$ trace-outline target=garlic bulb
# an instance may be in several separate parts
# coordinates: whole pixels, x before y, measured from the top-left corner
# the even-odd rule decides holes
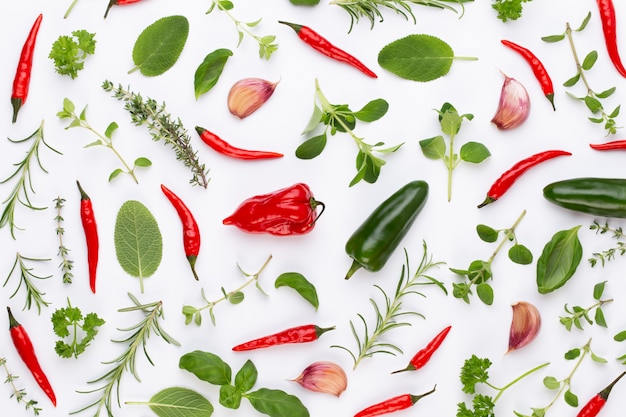
[[[496,113],[491,121],[501,130],[508,130],[519,126],[528,118],[530,111],[530,99],[527,91],[523,85],[515,79],[510,77],[503,73],[505,79],[501,91],[498,107]]]
[[[274,83],[258,78],[245,78],[235,83],[231,88],[229,92],[227,102],[229,111],[234,115],[242,119],[250,115],[264,104],[273,94],[278,82]]]
[[[300,375],[292,381],[299,383],[302,387],[311,391],[331,394],[338,397],[347,389],[347,376],[343,369],[335,363],[327,361],[319,361],[313,363],[304,369]]]
[[[509,336],[509,345],[507,353],[521,348],[525,346],[535,339],[541,327],[541,319],[540,314],[536,307],[530,303],[523,301],[521,301],[511,306],[513,313]]]

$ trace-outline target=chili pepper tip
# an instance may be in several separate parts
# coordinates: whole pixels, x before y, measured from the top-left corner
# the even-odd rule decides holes
[[[345,277],[346,280],[350,279],[353,274],[358,270],[363,267],[358,261],[354,260],[347,273]]]

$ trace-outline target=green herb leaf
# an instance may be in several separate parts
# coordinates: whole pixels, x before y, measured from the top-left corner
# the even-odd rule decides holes
[[[566,403],[571,406],[574,407],[578,407],[578,397],[572,392],[568,389],[569,390],[566,390],[563,397]]]
[[[173,66],[177,61],[186,43],[189,31],[189,22],[186,17],[178,15],[162,17],[144,29],[138,37],[133,47],[132,56],[135,67],[130,70],[129,73],[139,70],[144,76],[154,76],[161,75]]]
[[[182,356],[179,361],[179,368],[187,371],[193,374],[201,380],[214,385],[225,385],[230,384],[232,376],[232,371],[229,365],[218,356],[209,352],[205,352],[197,350]]]
[[[596,300],[600,300],[604,292],[605,286],[607,281],[603,281],[594,285],[593,292],[593,298]]]
[[[552,390],[556,390],[560,388],[560,383],[555,377],[551,376],[548,376],[543,379],[543,383],[546,388]]]
[[[572,276],[575,272],[582,258],[582,247],[578,237],[578,231],[581,226],[579,225],[567,230],[562,230],[553,235],[552,239],[546,244],[540,257],[537,262],[537,275],[536,279],[539,293],[546,294],[555,290],[563,286]]]
[[[598,57],[598,54],[596,50],[589,52],[585,57],[582,64],[582,68],[585,70],[590,70],[596,62]]]
[[[618,342],[622,342],[626,340],[626,330],[619,332],[615,335],[614,335],[613,339]]]
[[[126,272],[132,276],[140,279],[141,290],[143,293],[143,279],[152,276],[156,271],[162,259],[162,236],[156,220],[146,206],[136,200],[129,200],[122,205],[118,212],[115,226],[114,239],[117,258],[119,263]]]
[[[376,99],[369,102],[361,109],[353,114],[358,119],[365,122],[372,122],[377,120],[383,117],[387,113],[389,106],[388,102],[381,98],[380,99]]]
[[[511,260],[516,263],[522,265],[527,265],[531,264],[533,260],[533,256],[531,251],[525,246],[520,244],[514,244],[509,250],[508,255]]]
[[[497,241],[499,232],[491,227],[483,224],[476,225],[476,230],[479,238],[485,242],[490,243]]]
[[[61,35],[53,44],[48,57],[53,60],[55,66],[55,70],[58,74],[67,75],[74,79],[78,76],[78,72],[84,68],[84,62],[88,55],[94,55],[96,43],[95,33],[90,33],[85,30],[77,30],[72,32],[72,36]]]
[[[226,408],[233,409],[238,409],[240,406],[242,397],[242,393],[235,386],[228,384],[220,386],[219,403]]]
[[[561,34],[557,35],[550,35],[542,37],[540,38],[544,41],[549,43],[553,43],[561,41],[565,39],[565,34]]]
[[[244,395],[250,402],[253,407],[258,411],[271,417],[309,417],[309,413],[307,409],[298,398],[283,391],[274,389],[262,388],[256,391],[248,393]]]
[[[490,284],[485,283],[481,283],[476,286],[477,295],[482,302],[487,305],[493,305],[494,295],[493,289]]]
[[[310,6],[314,6],[318,4],[320,0],[289,0],[291,4],[295,5]]]
[[[257,380],[258,372],[255,366],[251,360],[247,360],[242,367],[236,374],[234,384],[237,389],[241,392],[246,392],[253,388]]]
[[[437,136],[432,138],[426,139],[419,141],[419,144],[423,153],[425,157],[435,160],[443,159],[445,155],[446,149],[446,144],[443,136]]]
[[[214,409],[211,403],[203,396],[197,392],[190,389],[179,387],[170,387],[160,391],[153,396],[147,404],[154,413],[160,417],[179,417],[183,415],[186,417],[210,417],[213,413]]]
[[[563,86],[567,87],[571,87],[573,86],[579,81],[581,77],[581,73],[579,71],[578,73],[563,83]]]
[[[195,72],[194,79],[194,90],[196,100],[201,95],[212,89],[218,81],[229,57],[233,55],[232,51],[228,49],[217,49],[206,56],[203,61],[198,67]]]
[[[480,163],[486,159],[491,155],[489,151],[486,146],[480,143],[476,142],[468,142],[461,146],[460,151],[460,156],[461,160],[472,163]]]
[[[306,160],[315,158],[320,155],[325,148],[327,141],[327,136],[325,131],[323,134],[308,139],[296,148],[295,154],[297,158]]]
[[[597,325],[606,328],[608,327],[606,321],[603,310],[601,308],[597,308],[595,312],[594,318]]]
[[[305,278],[302,274],[295,272],[288,272],[280,275],[275,282],[275,288],[283,287],[284,286],[289,287],[295,290],[317,310],[319,306],[319,302],[317,292],[315,286]]]

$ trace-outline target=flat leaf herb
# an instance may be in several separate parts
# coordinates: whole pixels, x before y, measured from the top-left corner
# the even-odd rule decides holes
[[[555,290],[565,285],[575,272],[582,258],[582,246],[578,237],[578,231],[582,225],[578,225],[570,229],[560,231],[554,234],[550,241],[545,245],[541,255],[537,262],[537,271],[536,278],[538,290],[540,294],[546,294]]]
[[[170,387],[162,390],[153,395],[148,402],[125,402],[125,404],[136,405],[148,405],[155,414],[160,417],[179,417],[183,415],[186,417],[210,417],[214,410],[213,406],[204,396],[193,390],[181,387]]]
[[[229,58],[233,53],[228,49],[220,48],[208,54],[196,70],[194,76],[194,86],[195,98],[198,99],[200,95],[204,94],[213,88],[218,81],[221,74]]]
[[[51,318],[54,333],[62,339],[55,343],[55,350],[58,356],[64,358],[77,357],[83,353],[98,333],[98,328],[105,324],[105,321],[99,317],[96,313],[89,313],[84,315],[78,307],[73,307],[68,297],[67,303],[67,307],[56,309]],[[68,343],[65,339],[69,337],[71,339]]]
[[[287,272],[280,275],[275,281],[275,288],[288,287],[293,289],[313,306],[317,312],[319,306],[319,302],[317,292],[315,286],[300,273],[294,272]]]

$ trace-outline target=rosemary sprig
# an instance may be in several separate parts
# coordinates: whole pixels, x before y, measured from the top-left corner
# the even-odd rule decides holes
[[[23,160],[12,165],[16,167],[14,172],[7,178],[0,182],[0,184],[4,184],[13,179],[17,180],[10,194],[3,202],[5,207],[0,217],[0,228],[8,225],[10,229],[11,235],[15,240],[15,229],[20,229],[15,222],[15,210],[18,203],[25,207],[35,210],[43,210],[47,207],[36,207],[31,202],[30,192],[35,193],[32,181],[32,165],[35,161],[44,173],[48,172],[42,165],[39,155],[40,146],[42,143],[48,148],[58,154],[62,154],[47,144],[44,139],[43,119],[38,129],[26,138],[18,140],[8,139],[11,143],[23,143],[32,140],[31,146]]]
[[[354,362],[353,369],[357,367],[364,358],[371,357],[378,353],[385,353],[395,355],[403,352],[399,347],[389,342],[381,341],[380,337],[397,327],[410,326],[410,322],[401,320],[402,317],[413,316],[424,317],[420,312],[403,310],[402,305],[403,298],[411,294],[426,296],[417,290],[418,287],[428,285],[437,285],[447,296],[447,291],[443,283],[428,275],[428,271],[443,264],[443,262],[433,262],[432,255],[428,255],[427,246],[424,241],[423,246],[423,255],[414,276],[410,277],[408,255],[405,250],[406,261],[402,268],[401,276],[392,298],[379,285],[373,285],[383,294],[384,304],[382,308],[376,300],[370,298],[376,317],[376,322],[371,331],[363,314],[357,314],[363,325],[364,334],[360,337],[355,325],[351,320],[350,326],[357,343],[358,350],[354,352],[346,347],[335,345],[331,346],[345,350],[350,354]]]
[[[56,215],[53,219],[57,222],[56,232],[59,242],[58,252],[57,254],[61,259],[59,266],[63,274],[62,279],[63,283],[69,284],[72,283],[73,273],[72,274],[73,264],[73,260],[69,259],[68,255],[70,250],[64,244],[63,238],[65,231],[62,225],[64,219],[61,214],[62,209],[66,200],[58,196],[54,201],[55,203]]]
[[[10,372],[6,364],[6,359],[1,357],[0,358],[0,366],[2,366],[6,374],[5,383],[10,385],[12,392],[10,398],[15,398],[18,403],[24,404],[26,410],[32,410],[35,416],[39,415],[39,413],[42,409],[36,406],[39,403],[36,401],[31,399],[27,399],[27,394],[24,388],[18,389],[14,381],[19,377],[11,373]]]
[[[626,254],[626,244],[622,241],[618,241],[614,247],[598,252],[594,252],[588,261],[593,268],[599,262],[604,267],[606,262],[615,259],[615,255],[618,254],[622,256]],[[605,225],[600,224],[596,219],[590,227],[590,230],[594,230],[598,234],[602,234],[611,233],[613,238],[618,239],[622,239],[626,237],[623,231],[622,227],[613,228],[609,226],[608,221],[603,224]]]
[[[162,140],[173,148],[177,159],[183,162],[185,166],[191,169],[193,175],[190,181],[191,185],[199,185],[207,189],[209,179],[207,177],[208,171],[204,164],[200,163],[197,153],[190,144],[191,140],[180,119],[173,120],[171,115],[166,110],[165,103],[159,104],[151,98],[144,99],[140,94],[124,89],[121,84],[116,87],[109,80],[103,82],[102,87],[105,91],[113,93],[113,97],[125,103],[124,107],[130,114],[132,123],[138,126],[146,125],[150,131],[154,141]]]
[[[137,381],[141,381],[136,369],[136,355],[141,348],[150,364],[154,365],[146,350],[147,340],[152,332],[159,336],[169,344],[180,346],[179,342],[174,339],[161,328],[159,320],[163,318],[162,300],[142,305],[136,297],[129,293],[128,294],[134,305],[130,307],[119,309],[118,312],[132,312],[139,311],[144,313],[145,317],[138,323],[130,327],[117,330],[133,333],[128,337],[120,340],[112,340],[117,343],[128,343],[128,349],[112,361],[103,362],[103,364],[114,364],[113,368],[103,375],[87,383],[105,382],[103,386],[89,391],[78,391],[82,393],[102,392],[101,397],[83,408],[69,414],[76,414],[96,406],[94,417],[98,417],[104,406],[109,417],[113,417],[112,408],[113,393],[116,392],[118,407],[120,406],[119,391],[122,377],[126,371],[130,371]]]
[[[11,294],[9,298],[13,298],[24,284],[26,292],[26,299],[24,309],[30,309],[33,303],[36,305],[39,315],[42,307],[47,307],[50,303],[43,299],[44,293],[37,288],[34,280],[39,279],[41,280],[50,278],[52,276],[40,276],[36,275],[32,272],[33,268],[27,266],[25,261],[41,262],[51,260],[49,259],[23,257],[19,252],[16,255],[15,261],[3,285],[4,288],[18,265],[19,265],[20,277],[20,281],[15,291]]]

